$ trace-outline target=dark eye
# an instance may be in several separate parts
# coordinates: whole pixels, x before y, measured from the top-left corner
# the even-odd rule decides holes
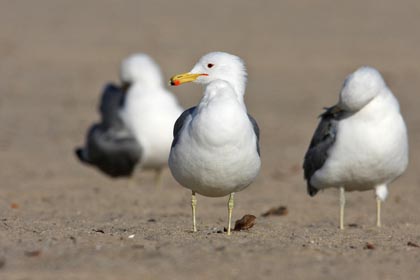
[[[208,64],[207,65],[208,68],[211,68],[215,65],[210,63]]]

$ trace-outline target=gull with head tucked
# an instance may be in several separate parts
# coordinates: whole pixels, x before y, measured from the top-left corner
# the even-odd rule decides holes
[[[362,67],[347,77],[340,93],[338,104],[327,109],[321,116],[320,122],[315,132],[305,157],[303,167],[309,195],[313,196],[320,190],[331,187],[340,188],[340,229],[344,228],[345,191],[362,191],[374,189],[376,193],[377,203],[377,226],[381,226],[381,202],[386,199],[388,193],[387,186],[404,172],[408,164],[408,140],[405,123],[401,114],[398,101],[385,83],[381,75],[376,69],[369,67]]]
[[[260,170],[259,129],[255,120],[248,114],[244,101],[244,97],[246,82],[246,71],[244,63],[239,57],[223,52],[212,52],[202,57],[190,72],[173,76],[170,81],[171,85],[179,85],[190,81],[204,85],[204,95],[199,104],[185,111],[178,119],[175,124],[173,141],[169,159],[169,167],[175,179],[183,186],[192,191],[192,208],[193,232],[197,231],[196,224],[196,193],[210,197],[219,197],[230,195],[228,202],[228,221],[227,234],[231,235],[231,221],[234,202],[234,193],[242,190],[249,186],[256,177]]]

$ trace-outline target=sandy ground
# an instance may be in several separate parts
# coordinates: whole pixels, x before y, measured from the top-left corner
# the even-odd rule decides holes
[[[420,245],[420,160],[420,94],[420,1],[345,1],[337,5],[335,1],[176,1],[13,1],[1,0],[0,5],[0,272],[0,279],[407,279],[420,279],[420,248],[408,246],[409,241]],[[153,56],[162,67],[166,78],[189,69],[202,54],[214,50],[223,50],[239,55],[246,61],[249,71],[249,80],[246,97],[249,110],[259,122],[262,132],[262,172],[253,185],[236,196],[235,220],[248,213],[257,216],[256,226],[247,232],[236,232],[230,237],[216,232],[226,224],[226,198],[217,199],[198,197],[198,234],[190,233],[190,193],[175,182],[167,170],[162,188],[153,188],[153,174],[138,172],[135,185],[125,180],[110,180],[95,170],[80,164],[73,155],[74,147],[83,142],[85,130],[98,117],[95,111],[99,92],[105,82],[116,80],[119,61],[132,52],[143,51]],[[331,189],[311,198],[307,195],[300,165],[322,107],[335,104],[344,76],[365,63],[379,68],[400,102],[410,132],[411,160],[408,171],[390,187],[390,195],[383,209],[383,228],[375,228],[375,202],[373,192],[347,194],[346,231],[337,230],[338,192]],[[194,105],[202,95],[199,86],[189,85],[173,89],[185,107]],[[260,213],[279,205],[288,206],[289,215],[262,218]],[[373,244],[374,249],[365,249],[367,243]]]

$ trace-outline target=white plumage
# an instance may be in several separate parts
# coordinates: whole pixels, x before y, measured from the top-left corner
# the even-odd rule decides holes
[[[175,179],[183,186],[192,190],[194,203],[196,193],[212,197],[219,197],[231,194],[230,202],[231,206],[229,214],[228,234],[230,234],[230,226],[231,208],[233,208],[233,193],[243,190],[254,180],[260,170],[260,161],[258,145],[259,132],[255,121],[247,113],[243,98],[246,80],[246,74],[243,62],[238,57],[225,53],[218,52],[205,54],[190,72],[175,76],[170,81],[174,85],[192,81],[205,85],[204,96],[197,106],[184,112],[175,125],[175,137],[169,160],[169,166]],[[195,205],[193,205],[193,228],[195,232]]]
[[[347,77],[340,94],[339,102],[333,109],[335,116],[327,120],[324,115],[319,127],[329,122],[330,128],[323,141],[334,138],[325,150],[325,159],[322,166],[316,170],[311,170],[311,161],[316,161],[315,152],[319,153],[322,142],[312,143],[305,158],[305,174],[308,181],[308,187],[318,190],[333,187],[342,189],[342,207],[344,207],[344,191],[361,191],[375,189],[378,200],[378,208],[377,225],[380,226],[380,202],[385,200],[388,194],[387,186],[404,172],[408,163],[408,144],[406,127],[397,100],[377,70],[370,67],[362,67]],[[319,128],[315,133],[314,138],[319,137],[322,132]],[[309,177],[306,173],[308,170],[312,171]],[[342,214],[340,227],[343,227]]]
[[[184,128],[179,137],[178,144],[172,149],[169,161],[169,165],[173,175],[180,184],[200,194],[211,197],[218,197],[225,196],[231,193],[240,191],[249,185],[257,175],[260,164],[259,156],[256,150],[256,136],[249,120],[243,103],[239,102],[231,86],[223,81],[214,81],[206,89],[202,100],[197,107],[194,114],[184,122]]]
[[[96,167],[106,174],[114,178],[131,176],[136,168],[156,170],[156,184],[160,184],[161,171],[167,164],[172,138],[173,125],[183,110],[173,95],[163,86],[161,73],[156,63],[148,56],[144,54],[135,54],[125,59],[121,64],[120,74],[122,85],[108,84],[102,94],[99,109],[101,116],[101,121],[92,125],[87,134],[85,146],[76,148],[75,153],[81,162]]]
[[[143,152],[140,164],[140,168],[161,170],[165,165],[166,167],[172,140],[172,132],[175,121],[183,111],[176,99],[164,86],[162,76],[158,65],[148,56],[144,54],[137,54],[128,58],[122,63],[121,70],[121,77],[123,81],[131,83],[127,93],[124,105],[121,109],[120,115],[125,124],[139,142]]]

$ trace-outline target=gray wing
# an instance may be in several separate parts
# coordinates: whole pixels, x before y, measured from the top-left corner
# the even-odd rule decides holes
[[[82,162],[96,167],[106,174],[112,177],[123,177],[130,176],[141,157],[141,148],[137,141],[125,126],[119,115],[119,111],[124,102],[125,96],[125,92],[119,87],[109,83],[104,89],[101,98],[99,109],[101,116],[101,122],[92,126],[87,133],[85,146],[76,149],[75,153]]]
[[[173,135],[174,139],[173,139],[171,147],[175,147],[179,139],[180,133],[182,129],[187,118],[193,115],[196,108],[197,107],[192,107],[184,111],[176,121],[174,126]]]
[[[127,132],[118,127],[118,129],[106,127],[102,124],[95,124],[90,129],[87,135],[85,147],[78,148],[74,151],[81,162],[82,162],[96,167],[111,177],[128,177],[133,173],[134,169],[141,157],[141,148],[135,138]]]
[[[257,139],[256,147],[259,157],[260,155],[260,147],[259,143],[260,137],[260,130],[258,125],[255,119],[249,114],[248,113],[248,117],[253,127],[255,135],[256,135]]]
[[[101,115],[102,124],[109,127],[117,125],[123,125],[119,115],[119,109],[123,106],[125,99],[125,92],[122,88],[111,83],[108,83],[105,87],[102,93],[101,100],[99,106],[99,111]]]
[[[328,157],[328,151],[333,145],[335,141],[337,132],[337,121],[340,117],[342,111],[336,106],[332,106],[334,107],[327,108],[325,112],[321,115],[321,119],[317,128],[310,143],[309,147],[305,155],[303,166],[304,172],[304,177],[307,182],[307,191],[310,196],[314,196],[318,191],[315,187],[310,184],[310,180],[314,173],[322,167],[326,161]]]

